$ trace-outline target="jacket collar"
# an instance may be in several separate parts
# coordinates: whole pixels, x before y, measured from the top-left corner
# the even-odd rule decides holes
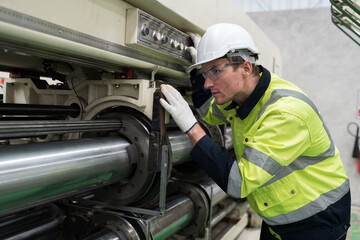
[[[260,65],[259,64],[260,71],[261,69],[262,74],[258,83],[254,90],[242,105],[237,104],[236,102],[232,101],[230,105],[223,109],[228,110],[230,110],[236,108],[237,116],[242,120],[243,120],[247,117],[258,102],[263,95],[267,89],[270,83],[271,76],[269,71],[265,68]]]

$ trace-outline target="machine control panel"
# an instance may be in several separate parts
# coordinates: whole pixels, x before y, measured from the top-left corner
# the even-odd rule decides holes
[[[187,47],[191,46],[192,42],[189,36],[181,31],[148,14],[136,8],[127,9],[126,39],[126,45],[149,52],[169,58],[169,57],[178,62],[181,62],[187,65],[191,63],[191,57],[187,50]]]

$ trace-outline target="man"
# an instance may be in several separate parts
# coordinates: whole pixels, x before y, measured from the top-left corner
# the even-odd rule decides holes
[[[347,230],[350,225],[350,198],[349,181],[337,150],[327,128],[314,104],[299,88],[256,64],[259,52],[248,32],[239,26],[231,24],[216,24],[208,29],[198,44],[197,38],[192,34],[195,47],[189,51],[194,55],[197,49],[197,56],[194,65],[190,66],[193,89],[193,104],[202,115],[204,120],[211,124],[231,124],[236,159],[232,158],[225,148],[220,148],[208,137],[197,122],[189,106],[177,90],[169,85],[162,85],[161,89],[167,100],[161,99],[161,104],[171,115],[181,130],[189,136],[194,148],[191,153],[194,158],[207,172],[212,179],[230,196],[236,198],[247,198],[254,211],[262,217],[263,221],[261,233],[261,240],[278,239],[286,240],[307,239],[322,239],[326,240],[345,239]]]

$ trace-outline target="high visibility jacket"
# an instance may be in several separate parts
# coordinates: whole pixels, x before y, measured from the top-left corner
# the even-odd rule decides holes
[[[338,151],[324,122],[312,101],[296,86],[269,72],[264,68],[260,66],[262,73],[259,84],[268,81],[260,97],[251,97],[249,102],[244,103],[249,109],[239,113],[239,108],[243,107],[230,102],[223,105],[217,105],[212,97],[204,102],[198,109],[205,121],[213,125],[230,124],[232,130],[233,144],[237,159],[233,163],[228,172],[226,191],[230,196],[237,198],[247,198],[253,210],[260,215],[268,225],[279,225],[291,223],[307,218],[326,209],[330,205],[336,202],[349,192],[349,182]]]

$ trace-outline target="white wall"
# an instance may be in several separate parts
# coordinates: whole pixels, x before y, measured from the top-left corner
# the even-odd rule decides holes
[[[351,183],[353,204],[360,204],[360,175],[357,171],[357,159],[352,158],[352,154],[355,138],[348,133],[347,127],[350,122],[355,122],[360,125],[360,121],[356,117],[357,95],[360,88],[360,47],[335,26],[331,21],[331,16],[329,8],[321,8],[317,9],[299,10],[253,13],[248,14],[279,47],[282,57],[282,77],[296,84],[303,89],[316,105],[321,113],[324,120],[328,127],[339,150]]]

